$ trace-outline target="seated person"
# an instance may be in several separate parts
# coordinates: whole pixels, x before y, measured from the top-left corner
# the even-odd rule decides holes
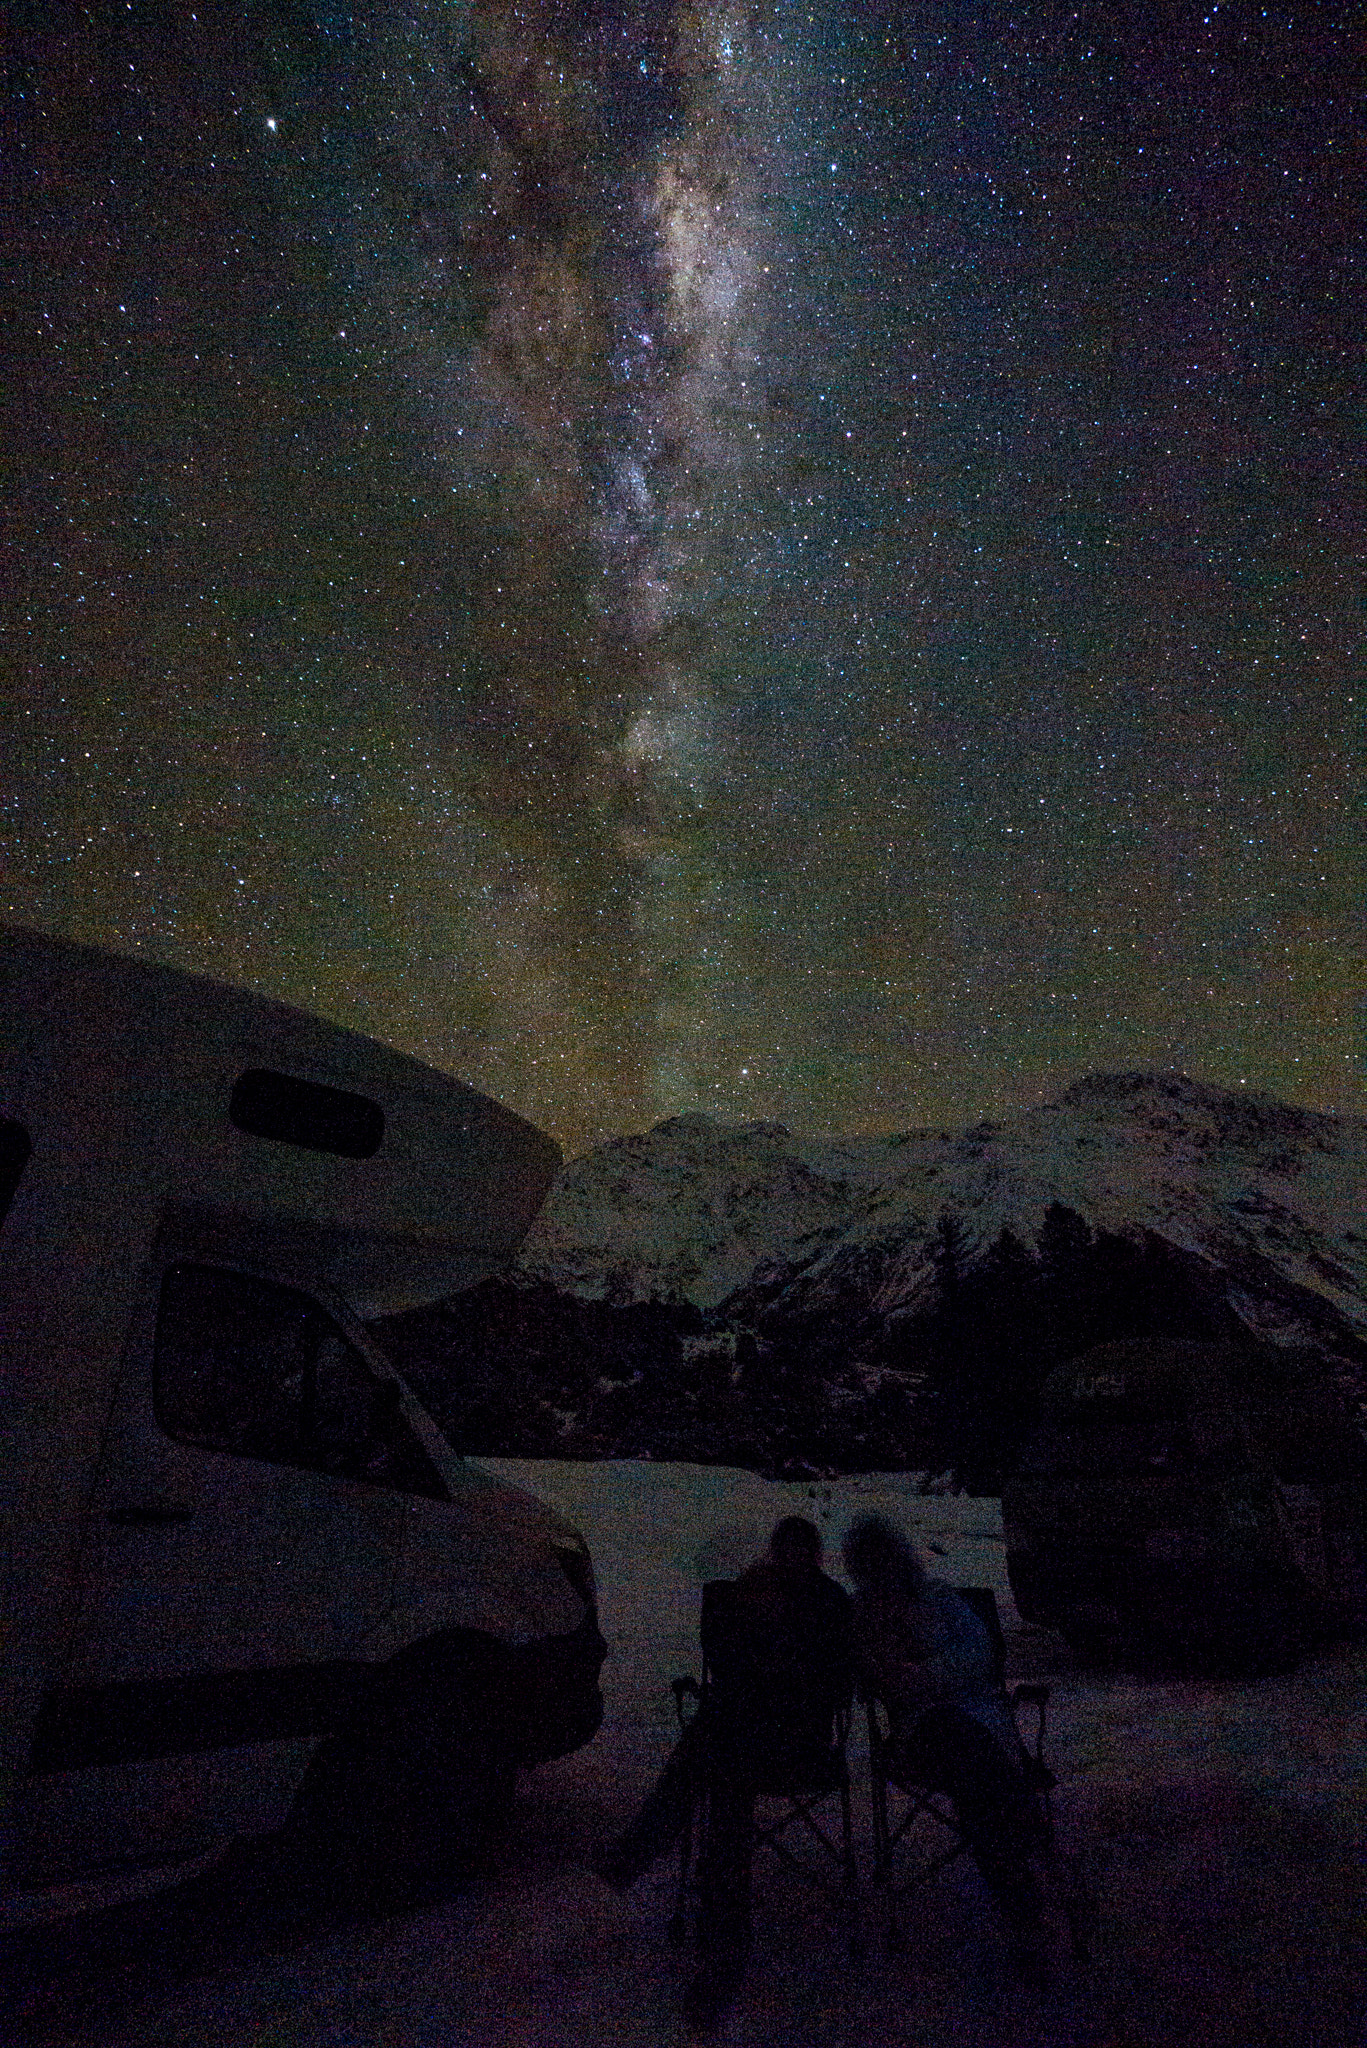
[[[701,1904],[697,1931],[703,1965],[685,2004],[694,2024],[708,2024],[726,2009],[740,1983],[750,1942],[750,1873],[754,1800],[760,1783],[771,1783],[829,1756],[833,1714],[851,1695],[850,1600],[844,1589],[822,1571],[821,1535],[810,1521],[794,1515],[777,1523],[765,1555],[737,1578],[718,1639],[705,1645],[714,1678],[699,1710],[682,1734],[636,1819],[621,1838],[594,1858],[597,1875],[622,1892],[680,1839],[701,1789],[708,1789],[708,1828],[700,1859]]]
[[[983,1878],[1006,1915],[1019,1965],[1028,1976],[1043,1968],[1043,1935],[1039,1887],[1029,1859],[1039,1823],[1026,1752],[999,1677],[987,1629],[979,1615],[947,1585],[928,1576],[916,1548],[883,1517],[866,1514],[851,1525],[842,1548],[847,1571],[855,1585],[854,1644],[856,1663],[869,1694],[885,1702],[890,1722],[890,1777],[948,1793]]]
[[[851,1603],[847,1592],[823,1572],[821,1539],[812,1522],[793,1515],[775,1526],[767,1554],[747,1568],[735,1582],[732,1597],[712,1620],[710,1638],[703,1642],[711,1673],[711,1748],[714,1765],[756,1782],[787,1780],[829,1758],[833,1717],[852,1697]]]

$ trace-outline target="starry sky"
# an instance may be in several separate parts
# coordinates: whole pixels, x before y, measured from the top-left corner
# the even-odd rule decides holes
[[[494,1091],[574,1149],[687,1108],[838,1132],[950,1123],[1049,1095],[1088,1069],[1165,1067],[1331,1109],[1367,1111],[1362,1052],[1363,89],[1367,36],[1348,7],[866,0],[242,0],[231,6],[44,3],[6,9],[0,389],[6,461],[0,916],[245,982],[382,1037]]]

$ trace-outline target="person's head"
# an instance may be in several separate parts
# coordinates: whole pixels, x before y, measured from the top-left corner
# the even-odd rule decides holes
[[[782,1518],[776,1525],[770,1537],[769,1554],[774,1565],[788,1576],[800,1577],[820,1570],[823,1554],[821,1535],[815,1525],[805,1517],[794,1515]]]
[[[915,1547],[884,1516],[870,1513],[857,1517],[847,1532],[842,1547],[842,1554],[849,1577],[861,1590],[917,1593],[925,1578],[924,1565]]]

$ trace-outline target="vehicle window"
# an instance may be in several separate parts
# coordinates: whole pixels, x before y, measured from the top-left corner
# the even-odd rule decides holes
[[[3,1221],[31,1152],[31,1142],[27,1129],[15,1119],[0,1116],[0,1224]]]
[[[1195,1448],[1189,1428],[1184,1421],[1151,1422],[1144,1431],[1140,1454],[1143,1465],[1151,1472],[1173,1475],[1192,1472],[1196,1466]]]
[[[1320,1415],[1288,1412],[1278,1418],[1278,1427],[1268,1432],[1268,1456],[1277,1478],[1289,1484],[1316,1485],[1349,1481],[1362,1477],[1363,1463],[1351,1431],[1335,1418]]]
[[[369,1440],[373,1410],[379,1387],[373,1375],[339,1335],[328,1332],[319,1347],[310,1386],[313,1394],[313,1413],[305,1422],[316,1448],[317,1462],[326,1470],[347,1472],[364,1456]]]
[[[1052,1469],[1097,1477],[1173,1476],[1193,1470],[1196,1462],[1193,1441],[1185,1422],[1115,1421],[1089,1416],[1082,1425],[1041,1432],[1028,1460],[1029,1469],[1043,1476]]]
[[[170,1435],[182,1441],[241,1455],[298,1463],[303,1441],[305,1368],[322,1340],[323,1313],[302,1294],[219,1269],[184,1265],[169,1269],[163,1280],[154,1353],[154,1399],[159,1420]]]
[[[229,1105],[229,1120],[244,1133],[308,1149],[356,1159],[372,1158],[382,1142],[386,1122],[380,1105],[358,1094],[269,1070],[249,1069],[240,1076],[232,1089]]]
[[[181,1263],[168,1269],[163,1279],[153,1359],[154,1404],[159,1423],[180,1442],[447,1499],[440,1476],[399,1411],[397,1384],[378,1377],[318,1304],[298,1290],[217,1268]]]

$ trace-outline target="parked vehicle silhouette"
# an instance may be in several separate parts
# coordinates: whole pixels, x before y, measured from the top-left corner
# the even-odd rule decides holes
[[[1002,1495],[1009,1580],[1022,1618],[1057,1628],[1077,1646],[1104,1657],[1242,1672],[1286,1666],[1316,1636],[1355,1627],[1367,1616],[1367,1446],[1322,1370],[1297,1355],[1156,1338],[1106,1344],[1058,1367],[1043,1384],[1038,1425]]]
[[[199,1869],[239,1836],[272,1831],[294,1813],[348,1820],[369,1855],[413,1855],[467,1841],[510,1790],[514,1768],[583,1744],[600,1724],[602,1655],[591,1561],[579,1533],[528,1495],[498,1483],[447,1443],[373,1341],[361,1317],[437,1299],[497,1267],[520,1243],[560,1162],[551,1140],[475,1090],[374,1042],[258,996],[156,966],[14,930],[0,932],[0,1366],[7,1408],[0,1458],[0,1817],[5,1821],[0,1899],[13,1917],[103,1903]]]

